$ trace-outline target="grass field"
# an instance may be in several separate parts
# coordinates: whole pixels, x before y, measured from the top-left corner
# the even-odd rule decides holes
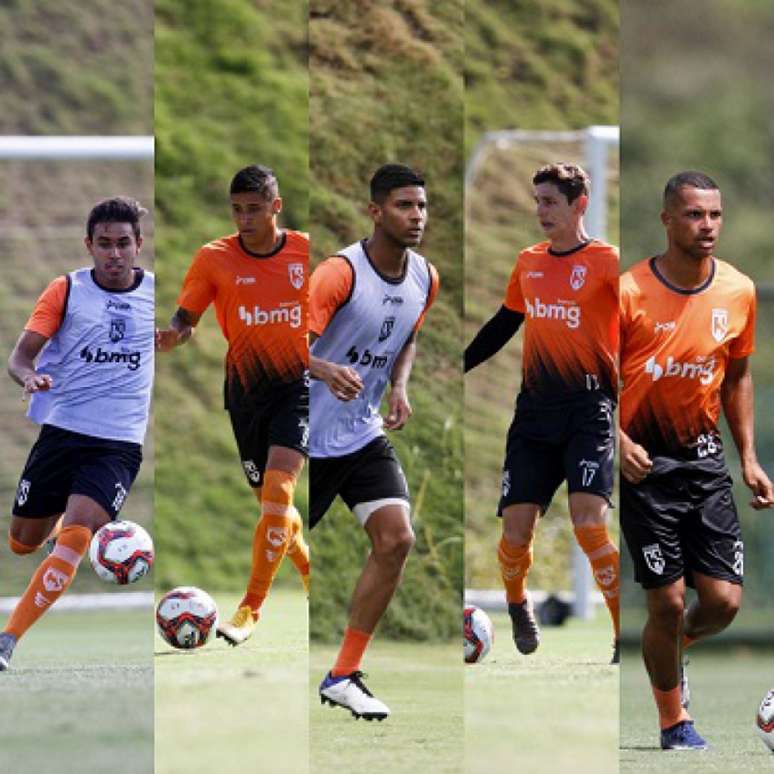
[[[712,747],[707,752],[662,752],[658,747],[658,721],[645,671],[638,650],[625,650],[621,679],[621,773],[648,772],[679,772],[683,774],[702,774],[771,771],[772,757],[755,733],[753,727],[756,710],[771,682],[774,653],[769,650],[702,651],[699,646],[690,650],[689,674],[692,697],[690,710],[699,731]]]
[[[592,622],[583,622],[572,619],[562,627],[544,628],[540,649],[533,655],[525,658],[516,651],[512,641],[510,621],[505,613],[492,615],[495,632],[494,648],[484,662],[465,667],[465,753],[467,774],[494,774],[517,771],[521,774],[570,771],[603,774],[618,772],[618,753],[619,717],[618,710],[619,680],[618,667],[609,665],[611,638],[610,622],[606,612],[600,609]]]
[[[311,774],[333,774],[337,772],[367,772],[371,774],[411,772],[455,773],[463,771],[463,678],[460,643],[414,643],[377,640],[369,648],[364,661],[368,688],[391,708],[392,715],[383,722],[356,720],[345,710],[320,704],[317,690],[319,683],[336,658],[336,647],[311,643],[309,685]]]
[[[109,771],[113,774],[150,774],[153,770],[153,678],[151,652],[153,631],[151,610],[143,611],[101,611],[90,613],[51,613],[38,623],[18,645],[9,672],[0,673],[0,771],[26,773],[51,771],[54,760],[56,770],[92,774]]]
[[[174,651],[157,634],[155,648],[156,722],[156,774],[193,774],[216,771],[265,771],[298,774],[308,771],[308,708],[306,696],[308,662],[306,598],[301,591],[274,589],[266,601],[258,627],[250,641],[237,648],[231,648],[221,640],[214,640],[198,651]],[[213,594],[222,617],[229,617],[240,599],[234,595]]]

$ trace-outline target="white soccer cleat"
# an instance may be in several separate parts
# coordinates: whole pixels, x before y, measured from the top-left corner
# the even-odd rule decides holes
[[[332,706],[339,706],[349,710],[356,719],[363,718],[370,721],[375,719],[381,721],[390,715],[390,710],[384,703],[374,697],[362,681],[363,674],[360,670],[347,675],[335,677],[329,672],[320,685],[319,692],[322,704],[328,703]]]
[[[216,630],[216,637],[225,639],[227,643],[235,647],[245,642],[252,634],[256,626],[257,620],[254,616],[252,609],[248,606],[241,606],[228,622],[219,623]]]

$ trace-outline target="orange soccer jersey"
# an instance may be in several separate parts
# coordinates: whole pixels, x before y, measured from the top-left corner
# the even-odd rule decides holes
[[[559,398],[586,391],[600,389],[611,398],[615,398],[617,386],[616,360],[618,345],[618,254],[614,247],[595,240],[566,253],[553,252],[548,242],[540,243],[520,252],[511,276],[504,303],[507,308],[525,315],[526,321],[523,349],[523,391],[542,397]]]
[[[302,377],[308,363],[307,330],[309,247],[307,234],[286,230],[279,246],[270,254],[260,255],[249,252],[236,234],[209,243],[198,251],[185,278],[178,302],[180,307],[200,315],[214,302],[218,323],[229,345],[226,357],[227,401],[238,401],[243,394],[263,395],[275,384],[292,382]]]
[[[621,426],[628,435],[651,453],[689,459],[705,456],[719,449],[717,423],[720,412],[720,390],[729,360],[747,357],[754,350],[755,293],[752,281],[729,264],[715,258],[711,274],[702,287],[689,291],[674,287],[658,271],[654,258],[639,263],[621,277],[620,299],[622,388],[620,406]]]

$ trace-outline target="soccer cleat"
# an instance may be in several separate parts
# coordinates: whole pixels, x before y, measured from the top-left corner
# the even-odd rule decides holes
[[[8,633],[2,632],[0,635],[0,671],[4,671],[9,669],[12,655],[17,641],[16,637]]]
[[[528,594],[521,603],[509,603],[508,612],[512,622],[513,638],[518,651],[525,655],[530,654],[536,650],[540,641],[540,635],[531,598]]]
[[[384,703],[374,697],[362,681],[364,674],[360,671],[356,671],[351,674],[335,677],[329,672],[319,686],[319,693],[322,704],[328,703],[332,706],[339,706],[350,711],[356,719],[363,718],[370,721],[375,719],[381,721],[390,715],[390,710]]]
[[[692,720],[684,720],[668,728],[661,730],[660,739],[661,748],[664,750],[704,750],[708,749],[708,745],[704,739],[696,731]]]
[[[680,689],[680,701],[681,705],[685,710],[690,706],[691,694],[687,676],[686,667],[690,663],[687,659],[681,662],[680,669],[680,681],[679,685]]]
[[[615,664],[620,664],[620,642],[617,637],[614,641],[613,650],[614,650],[612,658],[610,663],[614,665]]]
[[[252,609],[246,605],[240,607],[228,622],[218,624],[216,631],[216,636],[225,639],[227,643],[235,647],[245,642],[252,634],[257,622]]]

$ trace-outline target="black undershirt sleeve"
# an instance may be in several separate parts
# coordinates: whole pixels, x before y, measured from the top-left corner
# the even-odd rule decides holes
[[[524,314],[509,309],[502,305],[492,318],[484,324],[464,352],[464,371],[468,372],[498,352],[513,336],[517,331],[524,319]]]

